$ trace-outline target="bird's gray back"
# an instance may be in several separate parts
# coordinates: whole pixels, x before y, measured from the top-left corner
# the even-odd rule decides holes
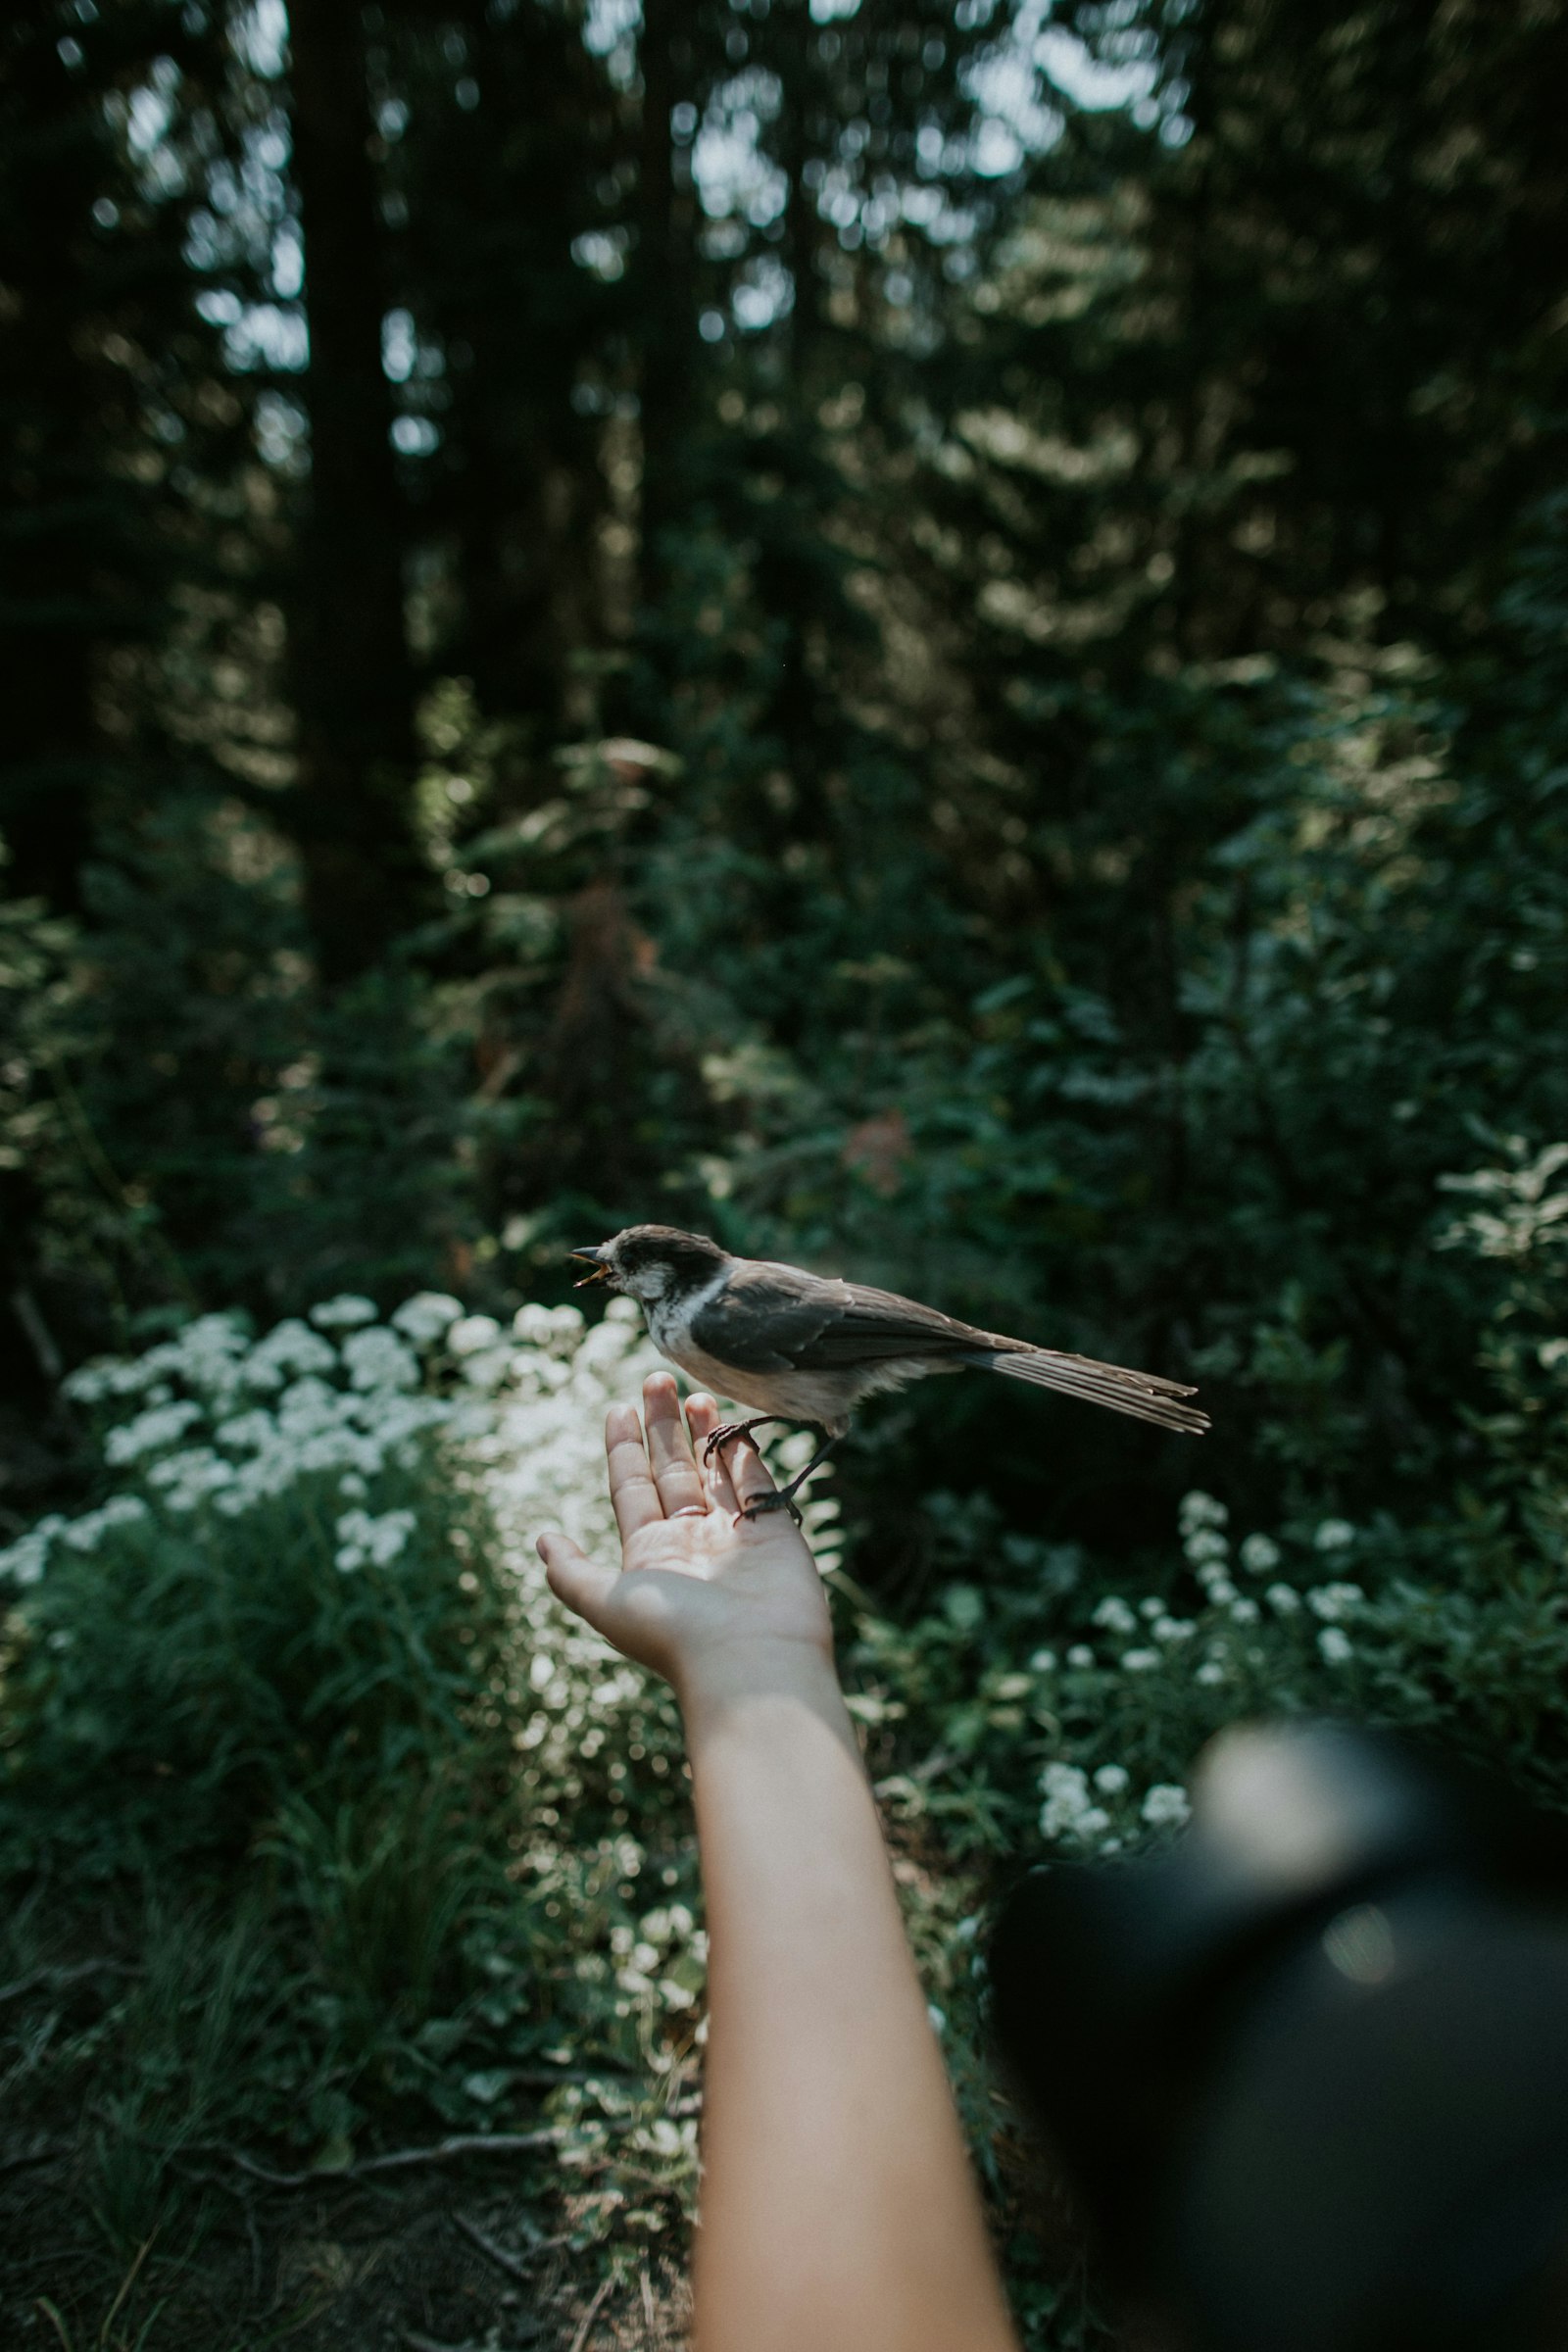
[[[937,1360],[983,1346],[986,1335],[918,1302],[881,1291],[765,1261],[741,1261],[724,1284],[705,1298],[687,1326],[692,1341],[708,1356],[752,1373],[843,1371],[915,1357]]]

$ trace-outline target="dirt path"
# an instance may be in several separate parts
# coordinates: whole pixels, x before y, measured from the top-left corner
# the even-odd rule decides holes
[[[279,2191],[234,2174],[190,2179],[192,2195],[170,2230],[122,2260],[77,2195],[71,2157],[0,2170],[0,2343],[13,2352],[253,2352],[286,2344],[294,2352],[679,2352],[686,2339],[687,2301],[682,2266],[668,2259],[607,2268],[603,2248],[574,2252],[547,2237],[537,2212],[472,2172],[397,2185],[324,2183],[307,2190]]]

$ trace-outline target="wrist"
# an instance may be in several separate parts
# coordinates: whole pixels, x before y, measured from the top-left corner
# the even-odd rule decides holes
[[[772,1636],[735,1638],[706,1644],[683,1661],[672,1680],[689,1737],[740,1711],[770,1700],[791,1701],[835,1718],[845,1711],[830,1639]]]

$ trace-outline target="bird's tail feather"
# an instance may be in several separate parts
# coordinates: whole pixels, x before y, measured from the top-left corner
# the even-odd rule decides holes
[[[1206,1414],[1179,1400],[1196,1393],[1193,1389],[1163,1378],[1054,1350],[1021,1348],[978,1350],[967,1360],[1002,1374],[1040,1385],[1182,1433],[1200,1434],[1210,1426]]]

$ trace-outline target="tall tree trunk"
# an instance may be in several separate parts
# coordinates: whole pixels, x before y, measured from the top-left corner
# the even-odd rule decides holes
[[[651,608],[660,602],[665,585],[667,533],[683,506],[683,445],[689,422],[694,329],[691,247],[693,228],[691,192],[677,174],[671,117],[684,88],[691,52],[684,0],[644,0],[639,59],[643,83],[635,295],[642,363],[639,392],[642,447],[641,529],[643,600]]]
[[[810,120],[813,103],[813,29],[808,0],[785,0],[779,12],[778,52],[782,88],[779,131],[780,159],[787,180],[784,252],[792,281],[791,347],[796,370],[814,366],[820,341],[822,282],[817,262],[821,227],[815,202],[807,180],[807,166],[811,156]]]
[[[6,846],[5,887],[14,894],[41,896],[57,913],[78,910],[80,870],[91,844],[91,806],[107,750],[94,713],[94,657],[99,643],[124,633],[129,603],[117,559],[128,539],[122,512],[135,501],[114,481],[115,373],[101,358],[83,276],[90,271],[90,206],[107,179],[103,138],[89,126],[88,109],[57,48],[55,14],[32,1],[11,30],[0,96],[6,131],[0,180],[0,272],[9,293],[0,332],[6,410],[0,482],[9,581],[0,632],[0,665],[5,675],[4,728],[0,738],[0,838]]]
[[[571,398],[581,328],[568,307],[582,274],[570,258],[570,226],[597,90],[574,20],[537,9],[501,21],[484,0],[462,0],[458,13],[482,100],[450,127],[436,153],[443,222],[461,257],[423,250],[433,317],[446,333],[451,366],[448,442],[460,460],[445,504],[456,545],[463,618],[454,651],[485,712],[525,720],[541,742],[554,737],[564,705],[569,654],[581,637],[593,577],[597,425],[572,414]]]
[[[323,979],[332,984],[364,970],[417,912],[425,883],[412,826],[415,753],[412,675],[402,600],[403,516],[390,439],[394,406],[382,365],[382,269],[360,9],[349,0],[290,0],[294,164],[305,245],[310,362],[304,387],[312,439],[312,476],[290,620],[301,764],[294,822],[305,864],[307,915]]]

